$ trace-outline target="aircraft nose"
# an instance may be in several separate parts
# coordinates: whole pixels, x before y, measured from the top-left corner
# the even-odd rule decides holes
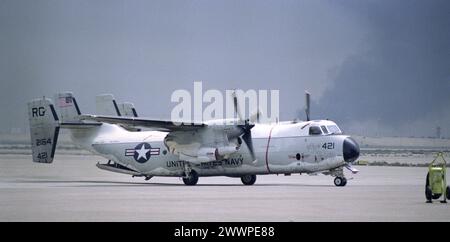
[[[359,156],[360,155],[360,151],[359,146],[355,140],[349,137],[348,137],[344,139],[343,148],[343,153],[344,159],[345,161],[350,163],[355,161]]]

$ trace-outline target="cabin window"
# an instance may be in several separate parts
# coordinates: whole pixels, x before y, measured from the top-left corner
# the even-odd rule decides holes
[[[325,127],[327,126],[321,126],[321,128],[324,134],[328,134],[329,133],[327,128]]]
[[[328,128],[328,129],[331,134],[342,134],[342,131],[335,125],[330,125],[326,127]]]
[[[322,133],[321,129],[319,128],[321,127],[315,126],[311,126],[309,129],[309,135],[321,135]]]

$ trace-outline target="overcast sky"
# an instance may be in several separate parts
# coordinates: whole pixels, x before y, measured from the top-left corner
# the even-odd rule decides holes
[[[177,89],[193,90],[193,81],[203,81],[203,89],[280,89],[280,119],[287,120],[304,116],[302,109],[304,105],[303,90],[308,89],[313,97],[312,118],[329,118],[335,120],[348,133],[369,135],[434,136],[436,126],[441,126],[444,135],[450,138],[450,1],[418,0],[390,1],[349,1],[261,1],[178,1],[60,0],[0,0],[0,83],[1,131],[8,132],[13,128],[28,128],[25,103],[34,97],[53,96],[57,91],[74,91],[83,113],[95,112],[95,95],[102,93],[113,93],[118,101],[132,101],[142,116],[168,119],[175,104],[170,102],[171,93]]]

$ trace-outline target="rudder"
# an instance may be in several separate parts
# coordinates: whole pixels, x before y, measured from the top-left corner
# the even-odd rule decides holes
[[[59,120],[54,107],[50,99],[43,98],[41,99],[35,99],[29,102],[28,103],[28,112],[29,120],[33,162],[44,163],[52,163],[55,151],[60,128],[59,124]]]

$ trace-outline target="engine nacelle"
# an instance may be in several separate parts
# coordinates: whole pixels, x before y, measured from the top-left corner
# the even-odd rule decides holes
[[[197,157],[202,160],[212,161],[213,160],[219,160],[216,158],[218,158],[217,154],[217,150],[216,148],[208,147],[202,147],[204,148],[200,148],[197,153]]]
[[[217,160],[215,161],[221,160],[228,157],[239,150],[239,147],[235,146],[224,146],[222,147],[215,148],[211,147],[204,147],[199,149],[198,152],[197,156],[199,159],[212,161],[213,160]]]
[[[217,154],[220,156],[228,157],[230,155],[238,151],[239,149],[239,147],[237,146],[225,146],[223,147],[218,147],[216,150]]]

